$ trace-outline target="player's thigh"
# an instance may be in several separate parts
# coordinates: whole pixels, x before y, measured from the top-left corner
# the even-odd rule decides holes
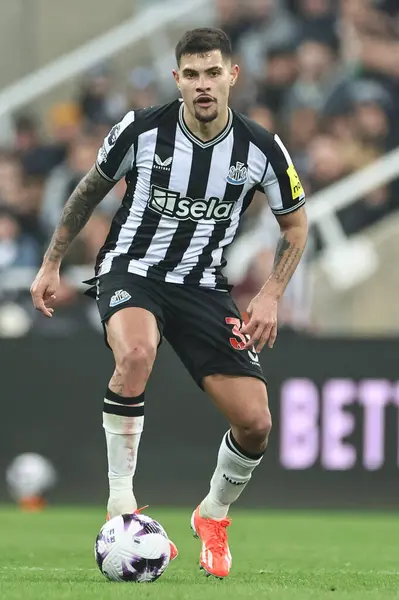
[[[212,399],[215,405],[233,427],[251,431],[268,432],[271,427],[271,417],[269,407],[267,390],[265,382],[255,377],[239,376],[234,376],[219,374],[206,376],[203,381],[203,388]]]
[[[241,319],[240,314],[230,294],[210,290],[192,289],[186,288],[178,292],[175,303],[176,315],[175,323],[165,331],[165,335],[180,358],[198,385],[203,389],[205,378],[212,375],[223,375],[233,377],[251,377],[259,380],[265,388],[265,382],[258,356],[254,350],[244,350],[246,340],[240,333]]]
[[[134,354],[140,355],[152,363],[155,359],[156,351],[160,341],[160,334],[156,317],[151,312],[146,309],[135,307],[127,307],[116,312],[109,318],[105,324],[108,343],[112,350],[117,364],[121,362],[128,357],[133,357]]]
[[[137,356],[144,355],[155,358],[156,350],[162,336],[163,325],[164,321],[162,305],[162,300],[156,291],[154,283],[145,278],[130,274],[116,275],[110,273],[99,278],[97,303],[105,331],[107,345],[112,349],[117,364],[126,358],[132,357],[133,353]]]

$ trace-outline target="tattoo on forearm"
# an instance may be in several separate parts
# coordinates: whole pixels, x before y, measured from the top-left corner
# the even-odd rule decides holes
[[[95,167],[93,167],[82,180],[75,189],[68,200],[63,210],[59,224],[53,236],[45,256],[45,259],[51,262],[60,262],[65,255],[70,244],[86,224],[95,208],[112,188],[115,184],[104,179],[97,171]]]
[[[278,243],[275,255],[272,277],[279,282],[288,282],[296,266],[299,261],[303,251],[303,248],[295,245],[294,243],[289,241],[283,234]]]

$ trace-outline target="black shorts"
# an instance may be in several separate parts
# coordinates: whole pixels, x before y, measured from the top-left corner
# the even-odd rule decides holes
[[[166,338],[193,378],[202,389],[203,377],[214,374],[223,374],[235,376],[251,376],[265,381],[259,359],[255,351],[242,350],[245,341],[239,330],[242,322],[240,314],[230,294],[226,292],[184,285],[156,281],[130,273],[119,274],[111,272],[85,283],[96,283],[95,287],[87,290],[86,295],[95,295],[103,325],[116,312],[127,307],[139,307],[147,310],[155,316],[161,336]]]

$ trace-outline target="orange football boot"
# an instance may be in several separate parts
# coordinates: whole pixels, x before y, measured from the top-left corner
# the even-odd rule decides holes
[[[221,520],[217,520],[201,517],[199,513],[199,506],[193,513],[191,519],[191,526],[195,536],[199,538],[202,542],[202,548],[200,556],[200,568],[204,570],[207,576],[214,576],[221,579],[225,577],[229,574],[232,562],[231,554],[229,549],[226,528],[231,524],[231,520],[227,518]]]

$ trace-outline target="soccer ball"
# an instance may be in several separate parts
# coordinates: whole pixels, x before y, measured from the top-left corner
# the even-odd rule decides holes
[[[154,581],[160,577],[167,568],[170,558],[170,543],[166,532],[158,522],[145,515],[135,513],[133,514],[124,514],[111,519],[103,525],[96,539],[94,550],[96,562],[100,570],[106,578],[112,581],[141,583]]]
[[[10,493],[16,500],[20,501],[26,499],[40,498],[45,491],[52,487],[55,483],[57,478],[55,469],[47,459],[36,453],[24,453],[17,456],[11,463],[7,469],[6,474],[6,479]]]

